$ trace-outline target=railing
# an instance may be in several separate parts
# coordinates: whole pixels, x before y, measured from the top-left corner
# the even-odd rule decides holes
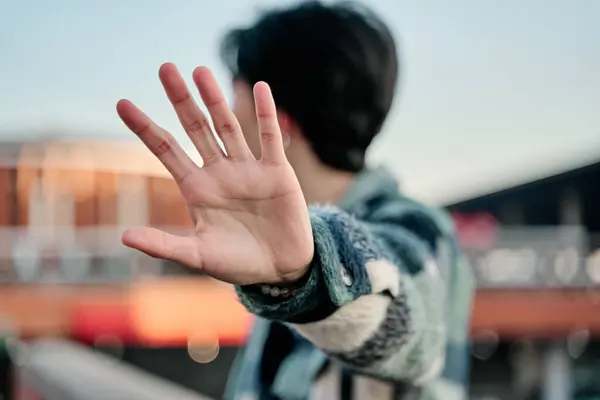
[[[87,282],[118,282],[129,281],[146,276],[156,276],[183,272],[170,263],[155,259],[127,248],[120,243],[122,229],[115,227],[96,227],[92,228],[0,228],[0,283],[31,282],[48,281],[66,283]],[[480,287],[484,288],[519,287],[525,288],[554,287],[586,287],[600,285],[600,251],[600,235],[588,233],[580,227],[553,227],[498,228],[492,232],[487,228],[484,241],[473,231],[470,236],[473,240],[462,241],[463,247],[471,262]],[[177,229],[167,229],[173,233]]]
[[[66,283],[89,282],[112,282],[127,281],[149,275],[153,276],[162,275],[168,266],[164,261],[155,259],[127,248],[120,241],[122,229],[116,227],[72,228],[49,228],[0,228],[0,282],[6,283],[25,282],[55,282]],[[176,232],[173,228],[168,230]]]
[[[478,241],[471,245],[463,242],[463,247],[470,260],[477,278],[479,287],[486,288],[519,287],[523,288],[558,287],[588,287],[600,285],[600,253],[594,248],[590,248],[590,234],[580,227],[561,226],[563,227],[530,227],[498,229],[493,236],[484,242]]]

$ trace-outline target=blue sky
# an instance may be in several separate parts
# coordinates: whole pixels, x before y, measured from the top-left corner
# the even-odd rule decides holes
[[[570,165],[600,158],[600,23],[600,0],[368,0],[368,4],[381,13],[398,35],[405,69],[399,99],[371,155],[373,162],[388,162],[401,177],[408,192],[436,202],[483,192]],[[125,137],[129,135],[116,116],[113,105],[120,98],[129,97],[182,140],[186,140],[161,89],[156,71],[165,60],[175,62],[189,79],[194,67],[201,64],[211,67],[225,85],[229,80],[218,59],[218,40],[228,27],[251,21],[260,9],[289,1],[222,0],[217,2],[194,0],[157,1],[9,0],[0,9],[0,133],[10,135],[11,130],[27,127],[42,130],[69,129],[84,137]]]

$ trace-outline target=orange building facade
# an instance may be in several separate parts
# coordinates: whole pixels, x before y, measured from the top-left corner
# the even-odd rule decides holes
[[[152,317],[140,318],[144,311],[128,311],[123,315],[135,314],[138,322],[151,319],[157,327],[162,325],[159,309],[166,310],[164,318],[171,318],[170,326],[202,325],[207,326],[224,326],[228,333],[223,340],[233,342],[244,340],[249,321],[229,287],[206,278],[198,279],[162,277],[151,284],[135,277],[163,275],[164,263],[125,249],[119,241],[121,231],[127,226],[148,225],[182,231],[191,229],[187,211],[176,186],[164,169],[142,146],[136,143],[111,141],[55,140],[3,144],[0,148],[0,189],[5,195],[0,198],[0,278],[11,287],[0,290],[0,296],[21,296],[19,301],[0,300],[0,313],[10,314],[15,321],[18,315],[35,314],[34,298],[48,307],[54,303],[56,309],[67,309],[71,303],[78,304],[79,315],[85,301],[123,310],[145,302],[153,305]],[[600,332],[600,293],[595,287],[586,290],[566,289],[535,290],[506,289],[480,289],[477,294],[472,321],[473,332],[493,331],[506,338],[565,335],[583,325],[594,333]],[[227,310],[226,314],[238,316],[239,324],[211,322],[210,317],[216,321],[223,313],[199,312],[195,308],[193,316],[186,304],[219,304],[220,311]],[[181,328],[177,333],[161,334],[161,341],[183,341],[188,332]],[[6,308],[14,307],[32,307],[32,312],[12,312]],[[85,335],[91,336],[93,322],[87,319]],[[55,282],[78,283],[70,286],[56,286]],[[160,300],[173,306],[156,307]],[[183,311],[177,314],[169,311],[180,307]],[[145,326],[141,330],[151,336],[149,328]],[[202,290],[193,290],[195,284],[202,285]],[[186,319],[197,320],[187,324]],[[207,285],[215,290],[206,291]],[[28,334],[35,334],[33,327]],[[57,314],[47,311],[46,315]]]
[[[3,143],[0,148],[0,223],[0,313],[4,335],[21,337],[64,336],[99,345],[118,342],[126,346],[158,347],[165,346],[206,348],[217,344],[233,348],[243,345],[253,320],[237,301],[231,287],[206,277],[167,273],[170,269],[165,263],[127,249],[119,242],[122,230],[130,226],[148,225],[181,232],[191,229],[188,213],[176,186],[164,169],[141,144],[119,141],[49,140]],[[472,338],[485,349],[491,343],[514,343],[564,340],[582,332],[593,338],[600,335],[600,286],[531,287],[491,286],[482,285],[477,291],[471,321]],[[457,218],[458,232],[476,244],[486,237],[479,231],[469,233]],[[486,369],[479,366],[474,369],[475,382],[477,372]],[[546,382],[555,382],[550,373]]]
[[[79,339],[92,342],[110,336],[139,345],[186,345],[189,340],[210,344],[218,340],[224,343],[239,344],[245,339],[251,319],[236,300],[232,288],[208,278],[164,277],[164,263],[125,248],[120,242],[120,233],[128,226],[150,225],[179,232],[191,229],[188,213],[175,184],[143,147],[128,142],[48,141],[3,144],[0,148],[0,189],[5,195],[0,198],[0,278],[4,284],[0,289],[0,312],[14,333],[26,337],[45,335],[74,336]]]

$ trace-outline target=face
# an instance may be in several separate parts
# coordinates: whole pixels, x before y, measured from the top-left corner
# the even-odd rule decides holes
[[[239,80],[233,82],[234,96],[234,102],[232,110],[239,122],[248,145],[254,156],[259,159],[261,154],[260,143],[258,133],[258,125],[255,110],[252,87],[248,84]]]

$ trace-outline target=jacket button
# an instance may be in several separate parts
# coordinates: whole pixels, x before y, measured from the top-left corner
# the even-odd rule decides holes
[[[351,286],[353,282],[353,280],[346,268],[342,267],[341,270],[341,275],[343,283],[347,286]]]

